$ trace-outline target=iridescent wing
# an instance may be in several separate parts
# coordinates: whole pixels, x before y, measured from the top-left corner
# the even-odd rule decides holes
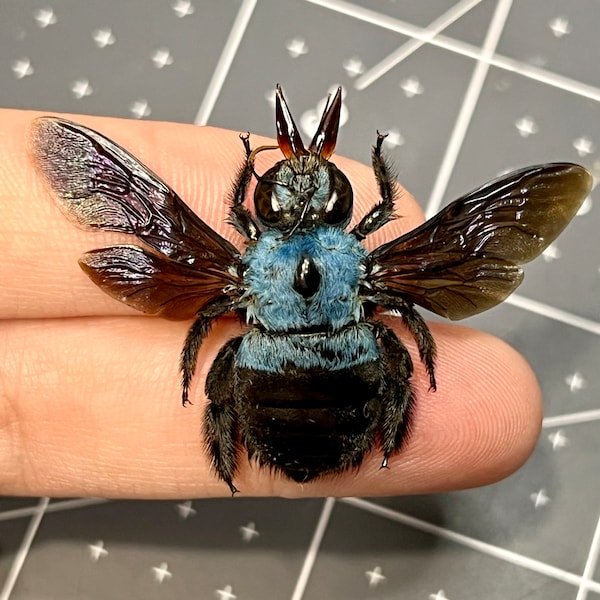
[[[501,302],[518,287],[523,277],[521,265],[534,259],[559,235],[576,213],[591,188],[592,178],[587,170],[575,164],[557,163],[529,167],[501,177],[455,201],[415,230],[379,247],[370,254],[369,294],[373,297],[381,296],[409,301],[450,319],[461,319],[484,311]]]
[[[191,318],[204,307],[236,289],[240,282],[237,272],[240,259],[237,249],[196,216],[170,187],[123,148],[91,129],[63,119],[44,117],[34,121],[32,150],[37,165],[57,197],[60,205],[69,217],[82,227],[133,234],[154,252],[131,246],[119,246],[92,251],[81,258],[80,264],[93,281],[113,297],[141,311],[177,319]]]

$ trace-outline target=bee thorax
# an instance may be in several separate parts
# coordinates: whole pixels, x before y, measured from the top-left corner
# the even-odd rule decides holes
[[[321,276],[318,269],[313,260],[310,256],[303,256],[299,263],[295,273],[293,285],[293,289],[302,296],[307,299],[315,295],[320,286]]]

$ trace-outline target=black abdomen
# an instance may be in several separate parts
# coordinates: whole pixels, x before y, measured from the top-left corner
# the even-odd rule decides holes
[[[293,480],[303,482],[329,472],[335,472],[358,466],[367,450],[372,447],[382,408],[382,376],[380,362],[372,362],[337,371],[288,369],[287,373],[277,374],[242,368],[236,368],[236,409],[242,441],[251,456],[262,465],[280,469]]]

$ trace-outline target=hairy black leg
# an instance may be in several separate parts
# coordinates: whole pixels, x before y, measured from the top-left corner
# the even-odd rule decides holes
[[[392,310],[398,313],[402,319],[404,325],[408,330],[416,341],[421,361],[425,366],[430,382],[430,389],[434,391],[437,389],[435,374],[436,345],[432,335],[425,321],[412,304],[409,303],[400,298],[394,298],[382,294],[377,296],[373,299],[377,304],[387,309]]]
[[[220,350],[208,374],[205,389],[206,394],[210,401],[207,407],[204,418],[204,432],[207,448],[217,473],[228,485],[233,496],[238,490],[232,482],[238,466],[238,420],[235,408],[235,383],[234,362],[236,353],[242,337],[232,339]]]
[[[209,332],[212,321],[216,315],[200,315],[196,320],[188,331],[180,357],[179,365],[182,378],[182,403],[184,407],[189,402],[189,388],[196,369],[197,358],[200,347]]]
[[[392,330],[380,323],[374,323],[374,333],[380,344],[382,351],[382,358],[385,369],[385,389],[382,401],[383,407],[380,423],[381,431],[381,440],[384,457],[381,467],[386,468],[389,457],[399,449],[406,438],[409,431],[411,418],[414,402],[414,396],[410,384],[410,380],[413,370],[412,360],[408,351],[399,340]]]
[[[255,241],[260,237],[260,231],[252,216],[248,210],[243,204],[246,194],[253,172],[253,161],[250,154],[252,154],[249,141],[249,134],[240,134],[246,155],[245,162],[240,168],[235,179],[232,194],[230,201],[229,221],[238,232],[247,239]]]
[[[352,231],[352,234],[361,240],[377,230],[388,222],[393,218],[394,204],[395,198],[397,194],[397,185],[391,173],[391,170],[382,154],[382,145],[386,135],[382,134],[378,132],[377,142],[372,151],[372,165],[382,200],[371,209],[362,219]]]
[[[234,311],[237,307],[237,301],[233,301],[224,294],[224,295],[215,299],[204,307],[188,331],[180,357],[179,365],[182,378],[182,403],[184,407],[189,401],[189,388],[195,372],[199,350],[210,329],[211,324],[213,319],[225,313]]]

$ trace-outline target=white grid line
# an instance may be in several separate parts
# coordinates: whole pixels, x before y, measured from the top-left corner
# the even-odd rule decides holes
[[[214,108],[215,104],[239,47],[256,5],[257,0],[244,0],[239,10],[209,84],[205,95],[193,123],[200,125],[206,125]]]
[[[426,217],[429,218],[438,212],[450,178],[454,168],[483,87],[489,68],[489,63],[482,60],[478,60],[475,67],[450,138],[427,205]],[[482,57],[486,59],[492,57],[495,51],[512,5],[512,0],[499,0],[487,32],[482,49]]]
[[[303,596],[311,573],[324,535],[328,525],[335,502],[335,498],[327,498],[324,503],[321,514],[318,521],[308,550],[292,595],[291,600],[301,600]]]
[[[95,498],[82,498],[69,500],[53,502],[48,505],[45,511],[46,513],[58,512],[66,510],[70,510],[104,503],[109,501],[105,499]],[[0,522],[5,521],[32,516],[38,511],[38,505],[19,508],[0,512]]]
[[[587,600],[587,593],[589,589],[589,583],[592,579],[598,560],[600,552],[600,519],[599,517],[590,547],[590,549],[583,574],[583,580],[580,585],[576,598],[576,600]]]
[[[427,39],[412,39],[402,45],[370,69],[356,80],[355,84],[355,88],[359,90],[365,89],[371,85],[386,73],[411,55],[434,37],[468,12],[474,7],[481,3],[481,0],[462,0],[448,10],[435,20],[424,30],[427,34]]]
[[[504,301],[506,303],[546,317],[556,321],[564,323],[596,335],[600,335],[600,323],[571,313],[535,300],[521,296],[517,294],[513,294]]]
[[[443,539],[457,543],[463,546],[522,568],[574,585],[579,586],[584,582],[588,590],[600,592],[600,582],[585,579],[581,576],[543,562],[456,532],[391,509],[357,498],[347,498],[340,501],[357,508]]]
[[[40,499],[15,557],[3,587],[0,591],[0,600],[9,600],[11,594],[13,590],[34,539],[49,503],[49,498],[45,497]]]
[[[490,65],[580,96],[600,102],[600,88],[552,72],[500,54],[496,54],[491,57],[483,57],[481,51],[477,46],[442,35],[429,39],[425,29],[395,18],[375,12],[342,0],[305,0],[305,1],[379,27],[394,31],[462,56],[479,61],[486,62]]]
[[[491,65],[533,80],[595,101],[600,103],[600,88],[580,82],[580,81],[528,64],[518,60],[500,55],[495,55],[490,61]]]
[[[544,429],[563,426],[590,422],[600,420],[600,409],[593,409],[591,410],[548,417],[543,419],[542,426]]]
[[[440,36],[433,38],[427,33],[427,29],[390,16],[363,7],[343,0],[304,0],[308,2],[333,11],[382,28],[393,31],[418,40],[435,45],[439,45]],[[443,38],[450,41],[450,49],[456,52],[454,44],[455,41],[450,38]],[[469,46],[474,49],[471,54],[477,54],[479,50],[474,46]]]

